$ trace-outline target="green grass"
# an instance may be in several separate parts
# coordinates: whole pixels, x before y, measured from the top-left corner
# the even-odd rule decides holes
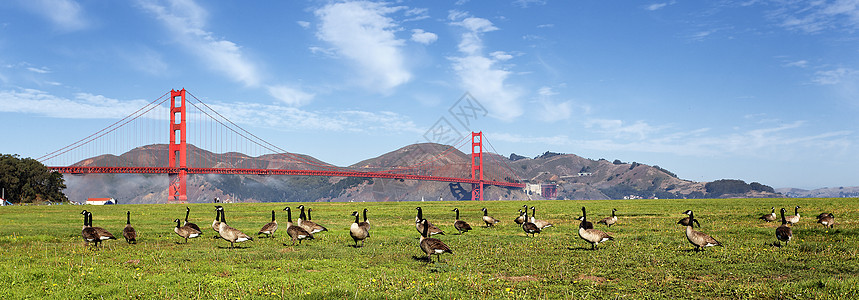
[[[314,220],[331,230],[299,246],[290,246],[285,231],[285,203],[225,204],[229,224],[251,235],[270,220],[270,210],[276,209],[281,226],[274,239],[262,238],[239,244],[243,248],[227,249],[229,242],[212,239],[213,204],[191,204],[191,219],[204,229],[204,237],[190,240],[188,244],[172,232],[174,218],[184,218],[184,205],[56,206],[0,207],[0,299],[134,298],[203,299],[356,298],[360,299],[415,298],[636,298],[856,298],[859,294],[859,245],[856,218],[859,214],[859,199],[714,199],[702,200],[531,201],[356,203],[304,203],[314,209]],[[425,217],[447,232],[439,238],[453,249],[454,255],[442,254],[441,263],[424,262],[414,226],[415,206],[423,206]],[[782,248],[773,247],[775,224],[756,219],[772,206],[791,208],[801,204],[802,221],[794,227],[794,241]],[[595,252],[576,233],[581,206],[587,206],[590,220],[595,221],[618,208],[619,223],[609,229],[599,224],[596,228],[612,233],[616,240],[605,243]],[[685,209],[693,209],[703,228],[699,229],[725,244],[695,253],[677,222]],[[82,209],[94,211],[94,224],[112,231],[121,240],[105,242],[102,251],[86,247],[81,237]],[[556,224],[531,239],[512,221],[523,203],[536,206],[538,217]],[[372,230],[364,248],[353,248],[347,229],[354,219],[349,213],[368,207]],[[120,237],[126,210],[132,210],[132,223],[140,234],[138,245],[127,245]],[[453,229],[453,208],[459,207],[462,215],[475,229],[461,236]],[[836,214],[837,228],[826,230],[813,217],[823,211]],[[482,206],[502,222],[494,228],[482,228]]]

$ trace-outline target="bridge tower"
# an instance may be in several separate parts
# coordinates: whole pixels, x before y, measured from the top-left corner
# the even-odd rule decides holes
[[[482,131],[477,133],[473,132],[471,133],[472,137],[471,139],[472,143],[471,150],[472,150],[471,159],[471,178],[474,180],[478,180],[481,182],[472,184],[472,200],[476,200],[483,201],[484,180],[483,175],[483,156]]]
[[[171,90],[170,113],[170,139],[168,149],[168,154],[169,182],[167,203],[187,203],[186,185],[187,181],[187,177],[186,132],[186,89],[178,90]]]

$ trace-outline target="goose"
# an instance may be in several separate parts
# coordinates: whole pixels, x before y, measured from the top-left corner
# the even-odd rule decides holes
[[[116,239],[113,234],[103,228],[99,227],[96,227],[92,226],[92,212],[87,212],[88,217],[89,221],[89,226],[95,230],[99,237],[97,241],[96,242],[96,246],[97,246],[103,241],[112,239]]]
[[[781,208],[780,213],[781,211],[781,216],[782,224],[776,229],[775,234],[778,242],[777,246],[781,247],[781,242],[784,242],[786,245],[792,238],[792,229],[788,226],[789,222],[786,220],[785,213],[786,209]]]
[[[136,244],[136,239],[137,235],[136,231],[132,226],[130,222],[130,211],[127,211],[127,220],[126,225],[123,229],[123,233],[122,234],[128,244]]]
[[[699,224],[698,220],[694,220],[689,217],[685,217],[678,221],[677,224],[679,224],[683,226],[689,226],[690,224],[697,223],[697,224],[700,229],[700,222]],[[685,214],[689,215],[691,213],[691,209],[686,211],[682,213]]]
[[[527,234],[531,234],[533,238],[536,233],[541,233],[541,229],[535,224],[529,221],[527,211],[525,211],[523,215],[526,221],[522,223],[522,227],[523,231]]]
[[[531,207],[532,213],[530,220],[531,222],[538,226],[541,230],[553,226],[553,224],[552,224],[547,221],[535,218],[535,207],[533,206]]]
[[[366,226],[366,228],[369,232],[371,226],[368,220],[367,215],[368,209],[364,208],[366,209],[363,209],[363,222],[358,224],[361,226]]]
[[[445,235],[442,230],[435,226],[430,222],[426,220],[426,225],[421,221],[425,220],[422,214],[422,207],[416,207],[417,212],[416,221],[415,225],[418,232],[422,234],[424,230],[424,226],[429,226],[430,227],[427,229],[429,236],[437,234]]]
[[[355,243],[355,248],[359,247],[358,246],[358,240],[361,244],[360,248],[364,246],[364,240],[368,237],[370,237],[369,228],[369,223],[363,222],[359,222],[359,214],[356,210],[351,215],[355,217],[355,221],[350,227],[350,235],[353,239]],[[364,211],[366,212],[366,208]]]
[[[88,221],[88,212],[84,209],[80,214],[84,216],[84,222],[82,230],[82,235],[87,247],[91,243],[96,246],[100,240],[97,231],[91,227]]]
[[[585,207],[582,207],[582,216],[577,219],[581,222],[578,231],[579,236],[584,240],[588,242],[592,245],[592,250],[596,250],[596,247],[599,243],[615,239],[607,233],[593,228],[593,224],[586,219],[586,211]]]
[[[324,227],[311,221],[309,217],[309,209],[308,211],[307,218],[305,218],[304,206],[300,204],[297,208],[301,210],[300,215],[298,219],[297,225],[303,228],[312,234],[315,234],[324,231],[329,231]]]
[[[426,253],[428,262],[431,262],[431,255],[436,255],[440,263],[440,254],[445,253],[449,253],[453,254],[452,250],[445,244],[441,240],[434,238],[429,237],[429,228],[433,226],[425,219],[418,222],[423,225],[420,240],[420,248]]]
[[[526,220],[523,210],[526,212],[528,208],[527,205],[523,205],[523,209],[520,209],[519,212],[519,216],[513,221],[517,223],[517,224],[522,225]]]
[[[600,224],[604,224],[610,227],[617,222],[616,212],[617,210],[613,208],[612,211],[612,215],[613,216],[604,218],[597,222]]]
[[[798,214],[798,209],[802,207],[800,206],[796,206],[795,209],[795,214],[790,216],[786,216],[786,221],[791,224],[795,224],[799,222],[801,217],[799,213]]]
[[[774,207],[772,207],[772,211],[771,213],[762,215],[759,219],[769,222],[775,221],[777,217],[776,216],[775,212]]]
[[[275,212],[273,209],[271,212],[272,221],[266,224],[262,227],[258,233],[258,235],[261,234],[265,234],[271,236],[269,237],[273,237],[273,235],[278,228],[278,224],[276,220],[275,219]]]
[[[189,222],[190,207],[186,207],[186,215],[184,221],[183,226],[188,226],[202,233],[202,231],[199,226],[194,223]]]
[[[495,226],[493,225],[499,222],[499,221],[494,218],[490,216],[488,216],[488,212],[486,208],[482,208],[482,210],[484,214],[482,218],[485,224],[485,227]]]
[[[176,225],[174,228],[174,232],[181,237],[185,238],[185,243],[188,244],[188,239],[193,238],[199,237],[202,233],[202,232],[187,225],[180,226],[181,219],[175,219]]]
[[[831,228],[836,224],[834,219],[835,217],[833,214],[829,213],[823,213],[818,216],[818,223],[822,224],[824,227]]]
[[[454,208],[453,210],[456,214],[456,220],[454,224],[454,228],[459,231],[460,236],[463,232],[467,232],[472,229],[470,225],[466,222],[459,219],[459,212],[458,208]]]
[[[702,250],[702,247],[722,246],[720,245],[722,244],[710,236],[701,232],[696,231],[692,228],[691,223],[695,220],[693,212],[691,210],[687,210],[690,218],[690,225],[687,225],[685,232],[688,241],[696,247],[695,250],[696,252]]]
[[[242,242],[246,241],[253,240],[253,238],[234,228],[228,225],[225,219],[225,212],[223,208],[219,208],[220,212],[221,219],[219,225],[219,235],[225,240],[229,241],[231,244],[230,249],[234,248],[234,243],[238,242]]]
[[[289,206],[283,209],[287,212],[287,233],[291,238],[293,247],[297,239],[300,245],[301,241],[305,239],[314,239],[313,235],[302,227],[294,225],[291,218],[291,211]]]
[[[220,206],[215,206],[216,208],[216,216],[212,224],[212,229],[217,233],[219,233],[220,223],[220,214],[224,207]],[[213,236],[213,238],[219,238],[218,234],[217,236]]]

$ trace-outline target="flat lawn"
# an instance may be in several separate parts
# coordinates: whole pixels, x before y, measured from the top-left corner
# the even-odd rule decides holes
[[[273,238],[257,238],[231,250],[227,241],[213,238],[214,204],[191,204],[191,220],[204,229],[204,236],[187,242],[172,232],[175,218],[184,218],[185,205],[47,206],[0,207],[0,284],[0,299],[87,298],[247,299],[310,298],[420,298],[433,299],[470,298],[808,298],[846,299],[859,297],[859,231],[855,220],[859,214],[859,198],[839,199],[740,199],[565,201],[412,202],[382,203],[302,203],[313,209],[313,220],[330,230],[293,247],[286,234],[286,206],[296,207],[300,203],[224,204],[229,225],[253,236],[270,218],[270,210],[276,210],[280,228]],[[440,263],[425,261],[414,225],[417,205],[423,207],[425,217],[446,232],[439,236],[455,253],[442,255]],[[765,223],[757,218],[772,208],[787,208],[789,215],[798,204],[803,219],[793,227],[794,240],[783,248],[773,247],[775,229],[781,222]],[[703,231],[725,244],[695,253],[677,222],[685,209],[693,209]],[[93,224],[111,231],[119,240],[105,242],[103,250],[85,246],[81,236],[82,209],[93,211]],[[593,251],[576,233],[582,205],[597,228],[611,233],[615,238]],[[532,238],[512,221],[523,204],[537,206],[537,217],[555,224]],[[367,207],[372,228],[364,248],[355,248],[347,230],[354,220],[350,213]],[[138,245],[127,245],[121,236],[126,210],[132,211],[132,223],[139,233]],[[455,206],[461,210],[461,217],[475,229],[460,236],[453,227]],[[824,229],[814,217],[821,212],[833,212],[838,223],[834,229]],[[595,222],[610,214],[611,208],[618,208],[619,223],[609,228]],[[482,228],[482,206],[502,222],[492,228]]]

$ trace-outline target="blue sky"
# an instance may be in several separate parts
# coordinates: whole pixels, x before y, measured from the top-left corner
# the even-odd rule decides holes
[[[0,123],[5,128],[1,152],[36,158],[93,133],[174,88],[185,88],[252,133],[288,151],[311,155],[336,165],[348,165],[428,138],[426,133],[444,119],[459,133],[482,129],[498,153],[535,156],[547,151],[658,165],[692,181],[731,178],[775,186],[809,188],[858,185],[859,151],[856,146],[859,104],[859,0],[821,1],[405,1],[274,1],[249,3],[241,1],[121,1],[23,0],[0,2]],[[467,91],[484,109],[464,126],[450,110]]]

